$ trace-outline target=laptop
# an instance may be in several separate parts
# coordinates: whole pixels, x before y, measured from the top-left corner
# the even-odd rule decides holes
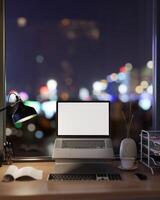
[[[67,102],[57,101],[57,137],[54,144],[53,155],[53,159],[55,160],[57,173],[75,172],[75,169],[80,169],[80,166],[87,166],[88,171],[88,165],[92,166],[92,167],[106,162],[106,160],[114,158],[113,148],[111,139],[109,138],[110,134],[110,101],[98,102],[84,102],[77,102],[79,101]]]

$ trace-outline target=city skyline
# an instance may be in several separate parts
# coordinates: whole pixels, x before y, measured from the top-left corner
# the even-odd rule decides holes
[[[8,0],[6,2],[6,53],[7,75],[7,88],[14,88],[18,90],[27,90],[34,99],[38,91],[39,87],[43,85],[48,79],[53,78],[57,80],[60,90],[68,91],[74,96],[78,94],[79,88],[84,87],[91,89],[94,81],[101,79],[105,79],[108,74],[115,72],[117,73],[119,68],[129,62],[137,69],[142,68],[151,57],[151,22],[149,10],[149,1],[129,1],[123,0],[120,4],[117,0],[111,1],[102,1],[101,5],[97,0],[95,3],[88,1],[84,4],[77,0],[77,4],[72,1],[45,1],[35,1],[31,3],[25,0],[15,2]]]

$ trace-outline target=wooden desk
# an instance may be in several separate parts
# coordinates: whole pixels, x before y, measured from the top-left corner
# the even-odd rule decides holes
[[[47,177],[50,172],[53,172],[54,167],[54,163],[50,162],[36,162],[32,163],[13,163],[19,167],[27,166],[31,166],[35,167],[44,171],[43,180],[39,181],[16,181],[8,183],[0,182],[0,199],[7,200],[18,200],[22,199],[27,200],[52,200],[81,200],[79,199],[88,200],[123,200],[155,200],[160,199],[160,175],[152,176],[148,170],[140,166],[138,170],[139,172],[148,173],[148,181],[141,181],[134,175],[135,171],[131,172],[127,172],[121,171],[122,181],[99,182],[89,181],[75,181],[55,182],[47,181]],[[0,180],[1,180],[8,166],[4,166],[0,168]],[[117,167],[118,162],[113,164]]]

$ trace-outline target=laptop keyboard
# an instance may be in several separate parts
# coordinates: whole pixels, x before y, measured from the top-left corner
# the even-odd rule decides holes
[[[121,175],[119,174],[113,173],[115,174],[109,174],[111,173],[107,174],[56,174],[50,173],[52,174],[49,174],[48,180],[51,181],[75,181],[73,180],[82,181],[92,180],[97,181],[116,181],[121,180]]]
[[[105,144],[104,140],[92,140],[94,141],[90,140],[63,140],[62,144],[62,148],[72,148],[77,149],[75,148],[82,149],[80,148],[85,149],[90,149],[94,148],[95,150],[95,148],[99,149],[103,149],[105,148]]]

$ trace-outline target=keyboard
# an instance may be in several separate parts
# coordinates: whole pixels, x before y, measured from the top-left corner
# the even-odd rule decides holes
[[[116,181],[121,180],[121,175],[119,174],[113,173],[115,174],[109,174],[111,173],[107,174],[56,174],[52,173],[50,174],[49,175],[48,180],[51,181],[85,181],[89,180],[98,181]]]
[[[62,148],[68,148],[77,149],[75,148],[80,149],[90,149],[94,148],[95,150],[95,148],[99,149],[103,149],[105,148],[105,144],[104,140],[92,140],[94,141],[90,140],[64,140],[62,143]]]

